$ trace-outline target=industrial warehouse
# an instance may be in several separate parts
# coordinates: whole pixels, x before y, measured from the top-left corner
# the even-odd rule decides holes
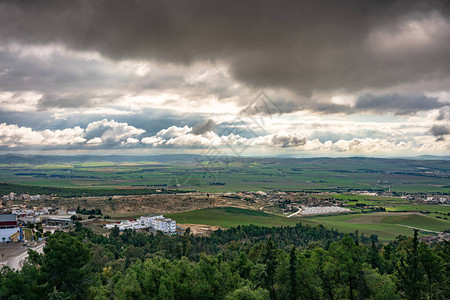
[[[16,214],[1,214],[0,217],[0,241],[3,242],[19,241],[23,240],[23,236],[22,234],[21,227],[18,225],[17,218]]]

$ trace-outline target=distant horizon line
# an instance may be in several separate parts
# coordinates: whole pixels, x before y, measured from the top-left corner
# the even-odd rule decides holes
[[[412,156],[377,156],[369,155],[371,156],[361,155],[346,155],[338,156],[304,155],[304,156],[284,154],[278,155],[252,155],[226,156],[229,158],[233,158],[237,159],[242,158],[268,158],[289,159],[287,158],[296,159],[323,158],[335,159],[336,158],[371,158],[394,159],[420,159],[426,158],[440,160],[438,159],[446,160],[450,160],[450,155],[435,155],[427,154]],[[28,157],[33,156],[76,157],[90,156],[93,157],[155,157],[167,156],[165,157],[174,156],[190,156],[209,157],[205,154],[183,153],[154,154],[82,154],[37,154],[15,153],[8,152],[6,153],[0,153],[0,156],[21,156]]]

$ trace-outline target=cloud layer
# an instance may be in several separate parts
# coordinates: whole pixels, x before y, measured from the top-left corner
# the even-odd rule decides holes
[[[0,149],[125,149],[142,148],[206,149],[210,147],[237,147],[273,151],[309,151],[341,153],[401,153],[411,151],[420,153],[449,152],[448,139],[450,124],[450,2],[442,0],[428,1],[418,0],[366,1],[351,0],[261,1],[138,0],[10,1],[0,1]]]
[[[0,124],[0,149],[26,149],[30,147],[39,147],[43,149],[89,149],[128,148],[151,149],[166,148],[217,151],[221,153],[231,152],[235,155],[245,154],[244,150],[249,154],[255,154],[254,149],[265,149],[264,151],[290,150],[301,151],[308,153],[378,154],[385,155],[394,151],[398,153],[426,153],[430,151],[442,152],[449,148],[449,143],[442,138],[450,133],[448,127],[433,126],[432,134],[440,138],[440,143],[433,145],[413,140],[407,141],[400,141],[394,138],[359,138],[330,140],[308,137],[296,131],[286,132],[285,131],[252,137],[244,137],[234,133],[220,135],[210,129],[201,133],[193,134],[193,127],[186,126],[182,127],[173,126],[161,130],[153,135],[128,124],[105,119],[100,121],[92,122],[84,129],[80,127],[69,128],[62,130],[51,130],[35,131],[30,128],[14,125]],[[213,120],[208,120],[199,124],[204,125]]]
[[[36,131],[28,127],[21,127],[17,125],[8,125],[5,123],[0,123],[0,147],[9,148],[23,148],[29,146],[51,148],[57,148],[61,146],[75,146],[80,147],[83,145],[102,145],[103,147],[116,145],[129,142],[130,138],[141,135],[145,130],[139,129],[124,123],[120,123],[113,120],[109,121],[105,119],[91,123],[84,129],[78,126],[61,130],[48,130]]]
[[[406,83],[416,83],[425,80],[438,80],[449,75],[450,67],[448,42],[450,38],[449,5],[447,1],[358,1],[354,0],[334,1],[264,1],[227,1],[212,3],[208,1],[90,1],[81,0],[40,2],[8,1],[2,3],[0,13],[0,31],[3,42],[16,42],[28,44],[43,43],[62,43],[73,50],[96,51],[115,60],[135,59],[164,61],[186,64],[201,60],[223,60],[228,62],[235,77],[253,86],[285,88],[310,96],[315,91],[334,91],[338,90],[357,91],[373,88],[386,88]]]

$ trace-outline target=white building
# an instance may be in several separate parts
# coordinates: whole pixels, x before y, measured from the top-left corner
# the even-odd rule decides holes
[[[152,225],[153,229],[158,230],[164,232],[176,232],[176,221],[171,219],[165,218],[163,219],[155,219],[152,223]]]
[[[30,195],[28,194],[21,194],[20,197],[24,200],[30,200]]]
[[[114,222],[115,223],[106,224],[105,227],[107,229],[112,229],[116,226],[119,227],[119,226],[121,223],[122,222],[118,223]]]
[[[56,211],[58,215],[66,215],[67,214],[67,210],[62,208],[61,208]]]
[[[139,220],[133,221],[128,220],[112,223],[105,225],[105,228],[112,229],[116,226],[122,231],[126,229],[141,229],[152,228],[164,232],[176,232],[176,221],[169,219],[163,217],[163,215],[152,215],[148,216],[141,216]]]
[[[133,220],[126,220],[124,221],[116,222],[108,224],[105,225],[105,228],[108,229],[112,229],[117,226],[121,231],[128,229],[133,230],[140,229],[144,229],[149,227],[147,226],[142,224],[141,221],[142,220],[131,221]]]
[[[34,223],[38,223],[42,220],[38,217],[32,216],[26,216],[22,217],[19,217],[19,220],[24,222],[25,223],[31,223],[36,224]]]
[[[39,213],[42,214],[48,214],[49,213],[49,209],[47,208],[43,208],[39,210]]]
[[[12,214],[19,215],[19,216],[22,215],[27,215],[27,212],[25,210],[19,209],[12,209]]]
[[[6,195],[3,196],[3,200],[6,201],[15,200],[16,194],[16,193],[11,192],[10,194]]]
[[[153,221],[157,219],[162,219],[164,218],[163,215],[151,215],[149,216],[143,216],[140,218],[141,222],[142,225],[148,228],[151,227],[153,227]]]
[[[129,230],[137,229],[141,229],[143,228],[141,225],[140,221],[133,221],[127,220],[125,221],[121,221],[118,223],[113,223],[105,225],[105,228],[109,229],[113,229],[116,226],[122,231],[126,229],[131,229]]]
[[[4,242],[12,240],[10,238],[10,237],[19,231],[19,227],[17,225],[17,216],[14,214],[2,214],[4,215],[0,215],[0,242]]]

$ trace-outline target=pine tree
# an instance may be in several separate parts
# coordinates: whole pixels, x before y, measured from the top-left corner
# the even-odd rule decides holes
[[[265,286],[269,291],[270,299],[274,300],[276,299],[275,288],[275,280],[276,266],[277,264],[276,259],[276,255],[275,246],[273,241],[270,237],[266,245],[266,251],[264,252],[263,261],[264,265],[265,263]]]
[[[290,291],[289,289],[290,295],[290,299],[293,300],[298,299],[297,277],[297,253],[295,247],[292,247],[290,254],[289,276],[290,282]]]
[[[371,246],[369,250],[369,261],[372,267],[372,268],[376,268],[380,269],[381,265],[380,260],[381,262],[381,258],[379,252],[379,248],[377,244],[375,239],[371,237]]]
[[[423,290],[424,284],[424,276],[423,269],[420,263],[418,248],[419,243],[418,240],[418,230],[414,230],[414,236],[410,247],[406,249],[406,254],[402,257],[401,257],[396,269],[397,276],[399,280],[398,283],[398,288],[403,294],[406,299],[416,300],[417,299],[422,299]]]

